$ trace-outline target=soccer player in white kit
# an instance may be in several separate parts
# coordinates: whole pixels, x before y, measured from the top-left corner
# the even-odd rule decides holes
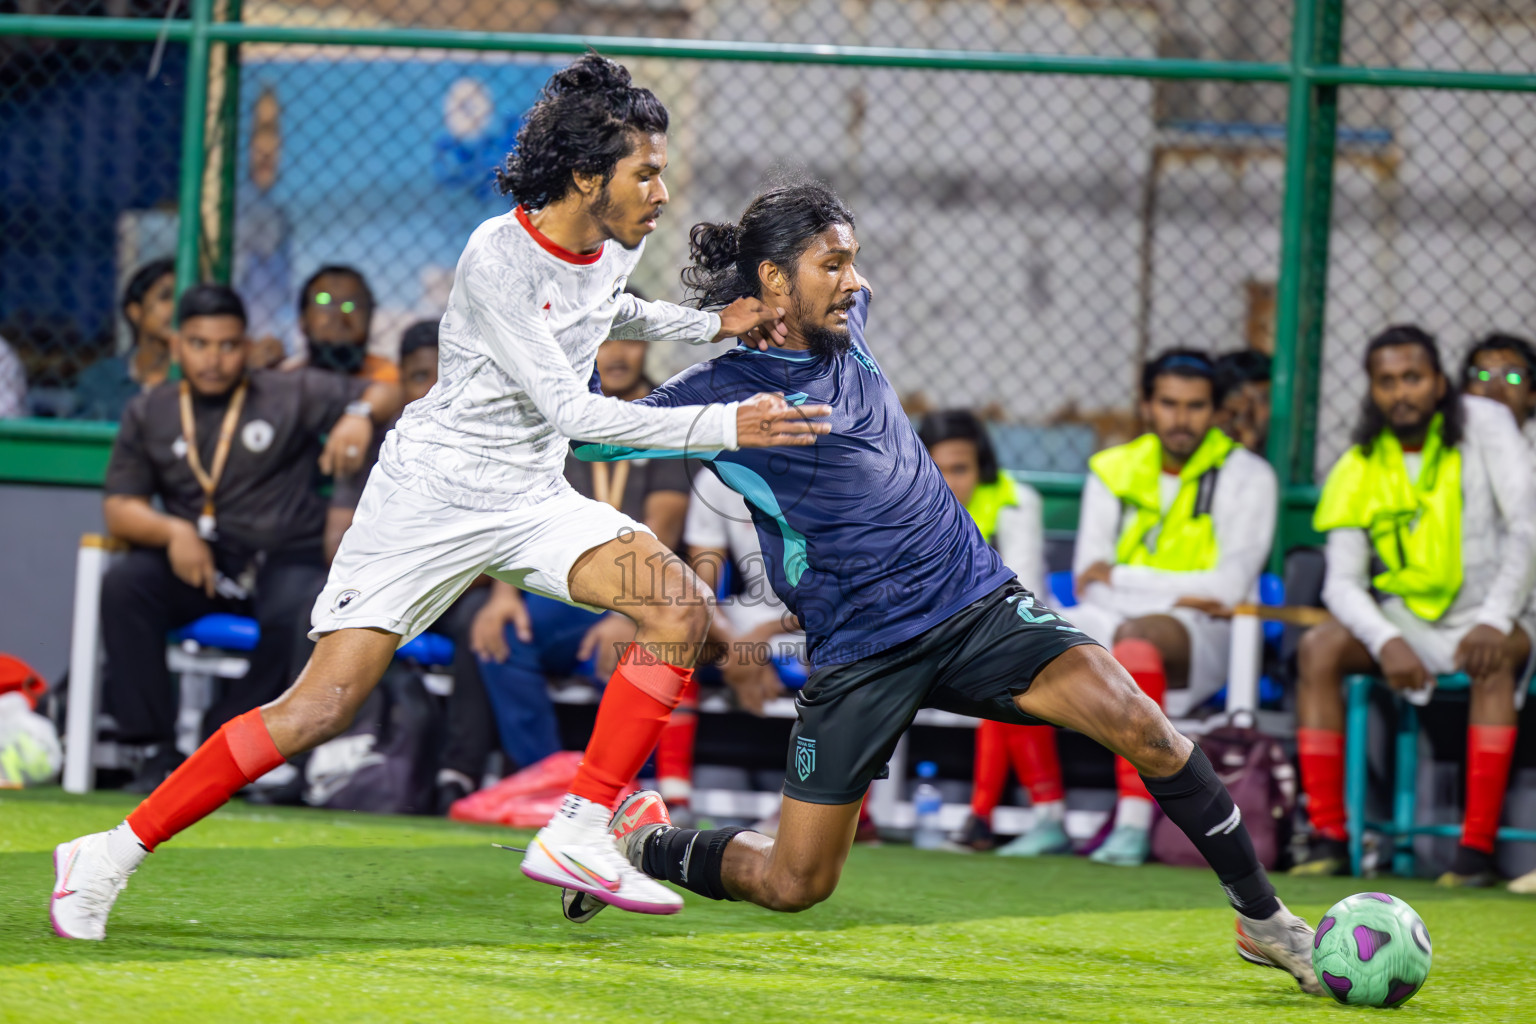
[[[682,899],[629,865],[607,831],[612,805],[643,764],[688,680],[711,613],[696,580],[645,528],[606,504],[578,496],[561,475],[569,439],[702,452],[813,442],[826,429],[827,406],[790,407],[780,395],[758,395],[741,403],[646,409],[590,390],[596,349],[608,336],[702,343],[752,332],[781,337],[780,311],[744,298],[715,314],[636,299],[623,290],[665,203],[667,111],[649,90],[632,86],[627,70],[592,53],[552,77],[528,115],[498,182],[520,205],[475,230],[460,260],[440,336],[440,382],[411,406],[385,443],[312,616],[315,653],[294,685],[275,701],[226,723],[115,829],[63,843],[56,850],[51,920],[63,937],[102,939],[110,909],[133,871],[157,845],[209,814],[250,781],[343,731],[402,645],[428,627],[481,572],[561,600],[627,613],[639,627],[605,693],[586,758],[559,813],[534,839],[521,867],[525,874],[630,910],[671,914]]]

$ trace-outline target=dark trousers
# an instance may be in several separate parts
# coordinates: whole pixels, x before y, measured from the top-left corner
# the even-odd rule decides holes
[[[102,636],[106,654],[103,694],[103,708],[117,720],[120,740],[130,743],[174,743],[178,701],[166,663],[166,634],[207,614],[221,612],[254,617],[260,626],[261,638],[249,656],[250,670],[243,679],[226,681],[223,695],[205,714],[203,729],[206,737],[228,720],[272,700],[290,684],[300,666],[293,664],[294,634],[323,587],[326,573],[317,555],[269,557],[256,576],[254,592],[249,602],[209,596],[175,577],[164,549],[134,549],[114,564],[104,578],[101,605]]]
[[[476,658],[470,647],[470,625],[489,597],[491,587],[476,587],[467,591],[433,624],[432,631],[449,636],[455,643],[455,659],[452,668],[454,689],[447,703],[444,743],[440,767],[466,775],[475,787],[479,786],[489,754],[498,747],[495,722]]]

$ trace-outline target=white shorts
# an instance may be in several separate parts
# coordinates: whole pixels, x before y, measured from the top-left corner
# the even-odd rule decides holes
[[[1184,717],[1219,691],[1226,683],[1229,670],[1231,621],[1212,617],[1194,609],[1179,607],[1154,613],[1172,616],[1185,627],[1190,639],[1191,660],[1186,689],[1168,689],[1164,702],[1164,710],[1170,718]],[[1072,623],[1107,648],[1112,648],[1115,630],[1130,617],[1097,604],[1085,603],[1059,611]]]
[[[1477,607],[1471,607],[1457,614],[1448,613],[1436,622],[1426,621],[1413,614],[1400,598],[1389,598],[1379,605],[1384,617],[1393,624],[1430,673],[1438,676],[1456,673],[1455,654],[1461,641],[1476,625]],[[1533,656],[1517,674],[1514,697],[1516,709],[1523,707],[1530,678],[1536,662],[1536,618],[1529,609],[1515,619],[1515,623],[1533,640]],[[1418,706],[1425,706],[1430,702],[1435,686],[1432,682],[1422,690],[1403,692],[1402,697]]]
[[[401,486],[376,465],[363,492],[352,524],[346,532],[312,614],[311,639],[342,628],[375,628],[399,634],[401,645],[426,630],[482,572],[521,588],[572,604],[568,579],[571,568],[584,553],[607,542],[652,532],[607,504],[583,497],[567,486],[548,499],[531,506],[503,511],[472,510],[441,502]]]

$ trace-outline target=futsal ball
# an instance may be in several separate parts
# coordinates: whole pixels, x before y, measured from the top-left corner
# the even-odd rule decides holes
[[[1405,901],[1383,893],[1362,893],[1348,897],[1334,905],[1318,923],[1314,941],[1313,965],[1318,980],[1339,1003],[1389,1008],[1403,1004],[1419,990],[1429,974],[1432,958],[1430,937],[1419,915]]]

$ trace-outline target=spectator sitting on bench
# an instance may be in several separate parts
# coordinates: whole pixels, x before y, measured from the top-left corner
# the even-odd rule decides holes
[[[1216,425],[1249,451],[1262,457],[1266,454],[1271,412],[1271,357],[1251,348],[1221,355],[1215,361],[1219,390],[1224,394]]]
[[[506,753],[520,766],[527,766],[561,749],[553,706],[547,691],[547,675],[568,675],[581,662],[595,657],[594,676],[606,680],[617,664],[618,651],[635,636],[634,621],[618,613],[601,614],[535,594],[526,594],[499,580],[472,628],[472,640]],[[653,532],[662,543],[674,550],[679,547],[689,498],[689,479],[683,459],[634,460],[616,463],[584,463],[567,454],[565,480],[584,496],[610,503]],[[632,401],[648,395],[655,385],[643,374],[648,342],[608,339],[599,347],[592,387],[606,395]],[[637,572],[653,571],[642,564]]]
[[[1189,714],[1224,686],[1229,659],[1230,607],[1253,596],[1273,540],[1277,500],[1277,480],[1269,464],[1213,426],[1222,396],[1213,363],[1201,352],[1176,348],[1157,357],[1143,367],[1141,415],[1152,430],[1133,441],[1093,455],[1084,488],[1073,565],[1079,605],[1067,614],[1073,624],[1108,646],[1145,692],[1176,717]],[[1098,862],[1126,866],[1141,864],[1148,855],[1152,803],[1141,777],[1127,760],[1116,758],[1118,798],[1115,829],[1091,857]]]
[[[122,296],[121,311],[133,334],[133,346],[126,356],[114,356],[100,360],[83,370],[77,378],[75,418],[94,420],[120,420],[127,404],[133,397],[158,385],[166,379],[171,361],[170,348],[175,300],[175,268],[172,259],[160,259],[142,265],[130,278]]]
[[[1464,393],[1500,402],[1508,408],[1530,444],[1536,446],[1536,394],[1536,346],[1524,338],[1495,332],[1480,340],[1468,352],[1464,360],[1462,380]]]
[[[1042,597],[1046,595],[1043,506],[1039,493],[999,468],[995,451],[983,423],[967,409],[935,411],[924,416],[918,435],[958,500],[964,505],[987,541],[1031,592]],[[955,838],[959,844],[984,852],[996,846],[990,820],[1003,795],[1010,760],[1029,793],[1036,826],[1004,847],[999,853],[1014,855],[1065,852],[1071,847],[1063,827],[1065,806],[1052,726],[1021,726],[983,719],[976,732],[971,811]],[[1042,772],[1032,761],[1037,754],[1049,754],[1049,766]]]
[[[177,706],[165,655],[166,633],[214,611],[254,615],[262,631],[248,671],[204,716],[204,735],[239,714],[276,697],[291,681],[289,657],[300,610],[312,604],[326,578],[320,550],[325,505],[314,489],[318,471],[331,469],[340,445],[367,441],[374,427],[351,403],[373,396],[374,385],[318,371],[246,371],[245,311],[238,295],[223,285],[197,285],[186,292],[179,304],[181,327],[172,344],[184,376],[134,398],[126,407],[106,474],[104,512],[108,531],[134,546],[107,574],[102,589],[102,635],[107,657],[103,706],[116,720],[122,742],[154,746],[133,788],[148,792],[181,761],[174,747]]]
[[[1371,341],[1364,357],[1368,391],[1353,445],[1330,471],[1315,513],[1314,526],[1327,535],[1324,601],[1336,620],[1306,632],[1299,645],[1298,752],[1314,835],[1309,852],[1292,873],[1327,874],[1347,872],[1342,682],[1349,673],[1379,673],[1400,696],[1420,706],[1429,703],[1439,674],[1465,672],[1471,679],[1466,803],[1461,841],[1442,886],[1487,886],[1495,880],[1492,853],[1515,741],[1517,709],[1523,701],[1536,625],[1527,604],[1536,534],[1531,457],[1507,408],[1487,399],[1460,395],[1443,373],[1435,339],[1416,326],[1392,326]]]

